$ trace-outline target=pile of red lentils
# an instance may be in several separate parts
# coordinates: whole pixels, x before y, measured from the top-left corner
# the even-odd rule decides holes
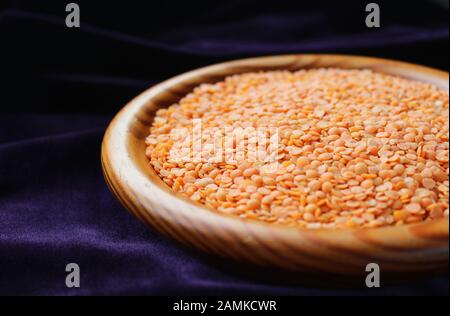
[[[449,145],[448,92],[430,84],[366,70],[350,70],[327,68],[295,71],[273,71],[232,75],[217,83],[200,85],[174,105],[158,111],[146,141],[149,163],[165,183],[174,190],[217,211],[266,222],[309,228],[376,227],[414,223],[449,216]],[[182,128],[192,132],[193,119],[200,119],[206,135],[209,128],[221,128],[226,131],[248,127],[277,130],[276,160],[268,162],[246,159],[236,162],[202,160],[198,161],[171,159],[170,151],[181,143],[180,135],[171,131]],[[213,139],[205,136],[200,150],[210,151]],[[238,144],[231,142],[224,151],[236,152]]]

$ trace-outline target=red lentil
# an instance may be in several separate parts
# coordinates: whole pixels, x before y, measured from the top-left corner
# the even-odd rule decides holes
[[[158,111],[146,141],[146,154],[150,164],[165,183],[181,194],[222,212],[273,223],[309,228],[378,227],[388,225],[399,225],[448,216],[449,172],[448,156],[449,150],[448,92],[429,84],[365,70],[347,70],[331,68],[295,71],[274,71],[233,75],[218,83],[200,85],[174,105]],[[241,151],[238,146],[253,143],[257,137],[250,137],[224,142],[224,156],[240,153],[244,154],[243,161],[233,162],[208,160],[213,145],[213,127],[227,132],[250,127],[263,129],[263,134],[276,127],[278,143],[263,149],[261,153],[275,152],[276,161],[252,160],[244,155],[252,152],[249,147]],[[183,128],[193,134],[193,119],[201,119],[202,129],[200,154],[208,159],[186,161],[174,159],[170,153],[182,150],[186,136],[174,133],[176,129]],[[186,157],[193,158],[199,152],[189,152]],[[192,138],[187,146],[194,145]]]

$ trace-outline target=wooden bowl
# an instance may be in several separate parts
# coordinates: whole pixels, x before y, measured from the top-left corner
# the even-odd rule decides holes
[[[385,276],[413,278],[419,275],[428,275],[448,269],[449,222],[447,218],[403,226],[362,229],[312,230],[288,227],[245,219],[213,211],[174,192],[161,180],[149,165],[146,157],[144,140],[147,136],[156,110],[173,104],[201,83],[219,81],[228,75],[263,70],[314,68],[323,67],[354,68],[365,68],[431,83],[448,91],[449,80],[448,73],[418,65],[376,58],[332,55],[285,55],[279,56],[245,59],[213,65],[182,74],[152,87],[131,101],[118,113],[109,126],[103,140],[101,157],[104,175],[111,190],[124,206],[143,222],[155,228],[162,233],[184,244],[206,252],[249,264],[287,271],[293,275],[299,274],[339,276],[360,278],[366,274],[365,270],[367,263],[377,263]]]

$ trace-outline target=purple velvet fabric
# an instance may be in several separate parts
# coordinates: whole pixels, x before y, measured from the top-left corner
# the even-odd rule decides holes
[[[448,70],[448,11],[432,2],[385,1],[381,3],[382,29],[366,29],[363,1],[316,1],[242,1],[232,0],[221,3],[179,2],[77,1],[81,8],[81,29],[67,29],[64,24],[66,1],[8,1],[0,3],[0,68],[2,72],[0,102],[0,294],[77,295],[105,294],[199,294],[314,295],[364,294],[405,295],[425,294],[448,295],[448,277],[438,277],[407,285],[385,286],[378,290],[330,288],[302,285],[292,285],[249,277],[218,264],[215,260],[184,248],[164,238],[135,219],[119,204],[108,190],[102,176],[99,159],[101,139],[108,122],[126,101],[153,84],[186,70],[228,59],[258,55],[290,53],[345,53],[369,55],[407,60]],[[65,288],[65,264],[75,262],[81,266],[81,289]]]

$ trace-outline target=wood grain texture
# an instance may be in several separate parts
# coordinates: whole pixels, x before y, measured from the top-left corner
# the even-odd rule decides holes
[[[118,113],[106,131],[102,146],[102,165],[106,180],[111,190],[124,206],[143,222],[149,224],[163,234],[184,244],[209,253],[256,265],[300,273],[361,277],[365,272],[365,266],[372,261],[381,265],[383,273],[395,276],[397,274],[412,278],[420,274],[426,274],[448,269],[448,245],[449,225],[448,218],[399,227],[389,227],[365,229],[314,230],[293,228],[251,220],[247,220],[213,211],[182,196],[173,192],[148,165],[144,141],[157,109],[168,106],[176,102],[200,83],[220,81],[227,75],[252,71],[281,69],[296,70],[303,68],[332,67],[361,69],[365,68],[431,83],[448,91],[449,78],[446,72],[407,63],[367,57],[331,55],[284,55],[240,60],[215,65],[188,72],[156,85],[135,98]]]

